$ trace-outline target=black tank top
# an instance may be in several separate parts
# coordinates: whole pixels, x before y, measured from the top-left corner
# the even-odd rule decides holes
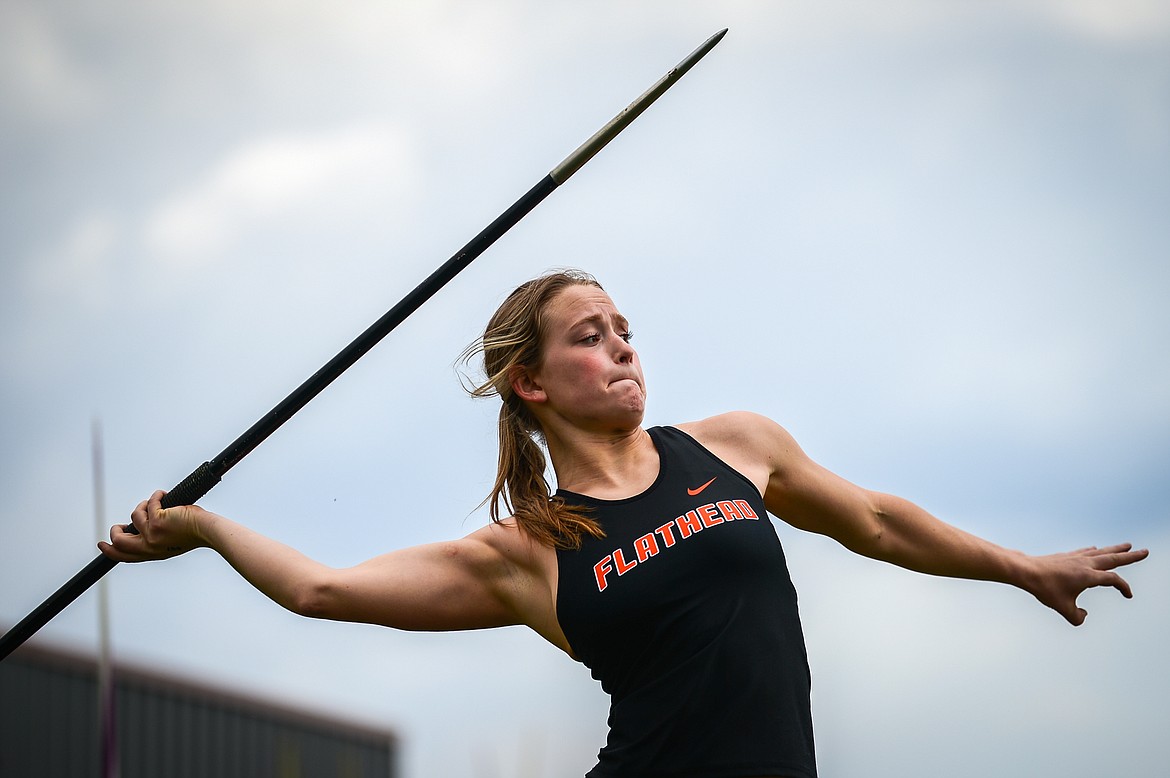
[[[557,619],[573,650],[611,697],[608,740],[587,778],[782,776],[816,777],[810,705],[810,679],[796,598],[778,537],[754,485],[682,431],[668,426],[648,429],[661,460],[658,479],[642,494],[622,500],[600,500],[562,490],[557,493],[572,504],[590,507],[607,535],[601,540],[586,537],[580,551],[558,551]]]

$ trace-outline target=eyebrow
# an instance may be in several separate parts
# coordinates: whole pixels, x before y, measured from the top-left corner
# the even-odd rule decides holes
[[[595,313],[582,318],[571,325],[570,330],[575,329],[583,325],[603,321],[607,318],[601,313]],[[621,328],[629,329],[629,323],[628,319],[619,313],[615,313],[612,318]]]

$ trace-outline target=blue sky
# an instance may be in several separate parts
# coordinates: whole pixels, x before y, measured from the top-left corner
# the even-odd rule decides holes
[[[742,407],[780,420],[820,462],[856,483],[909,497],[946,520],[1007,546],[1038,554],[1127,540],[1154,552],[1130,574],[1133,602],[1103,591],[1084,596],[1090,620],[1076,631],[1017,591],[994,585],[936,580],[884,567],[781,525],[807,628],[821,764],[826,775],[1160,775],[1170,755],[1162,731],[1170,711],[1170,576],[1159,552],[1168,546],[1170,431],[1170,10],[1153,0],[987,2],[780,2],[213,3],[163,7],[131,0],[81,8],[72,3],[7,0],[0,8],[0,490],[0,623],[14,623],[94,556],[89,424],[97,416],[104,427],[110,521],[221,450],[658,77],[717,29],[731,29],[713,53],[596,159],[226,478],[203,503],[338,566],[395,548],[462,535],[481,525],[494,468],[494,406],[464,396],[453,363],[511,287],[554,265],[595,272],[631,321],[650,385],[649,424],[674,423]],[[117,568],[109,577],[116,652],[128,660],[400,730],[406,776],[581,775],[603,741],[606,702],[587,672],[521,629],[428,636],[298,620],[254,594],[216,556],[203,551],[169,563]],[[90,593],[46,627],[39,640],[92,646],[97,609]]]

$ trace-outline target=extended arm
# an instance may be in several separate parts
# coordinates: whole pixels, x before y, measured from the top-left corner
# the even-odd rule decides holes
[[[715,419],[714,438],[738,442],[742,468],[755,470],[755,480],[764,484],[764,497],[767,510],[793,526],[832,537],[856,553],[928,574],[1009,583],[1033,594],[1041,602],[1057,611],[1074,626],[1083,623],[1086,613],[1076,605],[1076,599],[1087,587],[1112,586],[1128,598],[1132,596],[1129,584],[1113,570],[1146,558],[1147,550],[1135,551],[1127,544],[1035,557],[1001,547],[943,522],[908,500],[860,488],[813,462],[783,428],[768,419],[752,414],[730,414]]]
[[[310,617],[381,624],[402,629],[421,630],[473,629],[539,621],[541,602],[539,580],[524,563],[523,552],[532,550],[514,528],[494,524],[459,540],[414,547],[382,555],[351,568],[335,569],[317,562],[291,548],[225,518],[191,505],[163,510],[159,502],[163,493],[157,492],[135,509],[130,518],[140,534],[128,533],[120,524],[111,528],[111,542],[98,544],[101,552],[118,561],[139,561],[167,558],[201,546],[214,549],[260,591],[285,608]]]

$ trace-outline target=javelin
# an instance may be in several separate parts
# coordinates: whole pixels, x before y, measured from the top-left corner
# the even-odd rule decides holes
[[[167,493],[162,500],[163,507],[193,504],[218,483],[222,476],[374,346],[586,163],[678,80],[727,34],[725,28],[707,40],[553,169],[538,183],[385,314],[212,460],[205,462]],[[100,554],[0,639],[0,662],[118,563]],[[126,528],[133,533],[133,524]]]

